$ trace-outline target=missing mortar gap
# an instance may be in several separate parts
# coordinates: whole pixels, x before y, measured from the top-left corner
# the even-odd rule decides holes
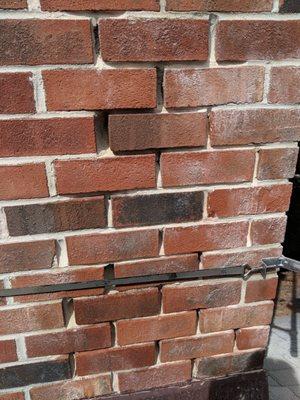
[[[77,326],[75,319],[74,306],[73,299],[70,299],[64,298],[62,303],[63,309],[63,313],[65,324],[66,327],[69,328]]]
[[[94,117],[95,125],[96,144],[97,152],[98,154],[109,149],[108,127],[108,113],[102,112],[97,112],[95,118]]]
[[[100,47],[99,30],[99,26],[96,19],[95,25],[93,27],[92,25],[93,34],[92,36],[93,40],[94,58],[94,63],[96,66],[97,62],[97,61],[100,56]]]
[[[164,66],[163,64],[159,64],[156,66],[157,74],[157,110],[162,111],[162,110],[164,106]]]

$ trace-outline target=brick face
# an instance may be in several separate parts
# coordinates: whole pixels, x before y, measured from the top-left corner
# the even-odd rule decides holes
[[[272,0],[247,0],[242,2],[239,0],[232,0],[229,2],[225,0],[167,0],[167,4],[166,9],[172,11],[201,11],[224,12],[258,12],[271,11],[273,6]]]
[[[33,91],[32,76],[30,73],[0,73],[0,83],[1,91],[7,95],[1,97],[0,102],[0,114],[12,114],[33,113],[35,110],[34,95]]]
[[[16,345],[16,344],[15,340],[1,340],[0,343],[0,362],[3,363],[13,362],[18,360]]]
[[[272,68],[271,70],[269,94],[268,96],[271,103],[299,103],[300,99],[300,92],[297,88],[297,83],[300,77],[300,68],[294,67],[280,67],[276,68]]]
[[[277,148],[273,149],[261,149],[259,153],[259,158],[257,179],[261,180],[278,179],[283,179],[292,178],[295,173],[297,160],[299,151],[298,148]]]
[[[3,9],[23,9],[27,8],[27,1],[25,0],[3,0],[0,5],[0,8]]]
[[[137,3],[136,0],[41,0],[42,10],[53,11],[63,10],[70,11],[113,11],[125,11],[129,10],[140,11],[159,11],[159,0],[139,0]]]

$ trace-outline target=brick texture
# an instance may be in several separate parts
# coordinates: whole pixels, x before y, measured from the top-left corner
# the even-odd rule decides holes
[[[280,67],[276,68],[272,68],[271,70],[269,94],[269,101],[272,103],[299,103],[300,99],[300,92],[297,88],[297,83],[300,77],[300,68],[294,67]]]
[[[27,8],[27,1],[25,0],[3,0],[1,3],[0,8],[3,9],[23,9]]]
[[[139,0],[137,3],[136,0],[41,0],[42,10],[53,11],[65,10],[68,11],[125,11],[129,10],[140,11],[159,11],[159,0]]]
[[[270,329],[267,325],[262,327],[255,327],[249,328],[239,329],[236,334],[236,340],[237,346],[239,350],[245,350],[255,348],[264,348],[268,345],[269,333]]]
[[[32,76],[30,73],[0,73],[0,83],[1,91],[6,94],[0,100],[0,114],[12,114],[33,113],[35,110],[34,95],[33,91]]]
[[[0,343],[0,362],[2,363],[6,363],[13,362],[18,360],[16,345],[16,344],[15,340],[1,340]]]
[[[273,149],[261,149],[259,153],[259,158],[257,178],[260,180],[283,179],[291,178],[295,175],[296,166],[298,155],[298,148],[277,148]]]
[[[229,2],[225,0],[167,0],[167,4],[166,9],[172,11],[201,11],[224,12],[264,12],[271,11],[273,6],[272,0],[247,0],[242,2],[238,0],[232,0]]]
[[[251,227],[251,236],[252,244],[262,244],[281,243],[284,241],[286,226],[286,217],[282,217],[280,218],[272,218],[253,221]]]

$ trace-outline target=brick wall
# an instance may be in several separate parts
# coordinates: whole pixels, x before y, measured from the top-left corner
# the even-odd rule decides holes
[[[108,263],[113,264],[115,277],[186,271],[246,263],[257,266],[263,257],[280,255],[291,191],[289,180],[294,174],[300,137],[300,94],[297,86],[300,78],[300,10],[298,2],[273,0],[28,0],[2,0],[0,16],[1,47],[0,58],[1,99],[0,106],[0,287],[11,288],[102,279]],[[233,373],[260,369],[268,337],[278,277],[271,273],[265,281],[258,275],[246,282],[239,278],[215,279],[176,284],[133,287],[106,293],[98,289],[2,299],[0,310],[0,400],[72,400],[140,390]]]

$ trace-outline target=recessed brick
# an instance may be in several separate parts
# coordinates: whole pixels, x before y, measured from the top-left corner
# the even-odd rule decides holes
[[[42,10],[51,11],[58,11],[62,10],[67,11],[124,11],[130,10],[137,11],[159,11],[160,9],[159,0],[139,0],[138,2],[135,0],[41,0],[41,4]]]
[[[257,178],[260,180],[281,179],[285,179],[292,178],[295,173],[298,155],[299,149],[297,148],[276,148],[274,149],[260,149],[259,153],[259,157]]]
[[[13,114],[32,113],[35,111],[34,92],[33,94],[32,75],[29,73],[0,73],[0,84],[1,92],[5,93],[5,96],[1,96],[0,101],[0,113],[5,114]],[[0,5],[0,9],[4,6]]]
[[[206,113],[200,112],[195,113],[183,113],[177,114],[173,113],[153,114],[131,114],[109,115],[109,135],[110,147],[114,152],[123,151],[130,151],[157,148],[189,147],[200,146],[205,146],[207,139],[207,117]]]
[[[256,348],[267,348],[268,343],[270,328],[269,326],[263,326],[261,327],[255,327],[239,329],[236,333],[236,338],[237,348],[240,350],[244,350]]]
[[[252,280],[247,282],[247,286],[246,290],[245,301],[247,303],[267,300],[271,300],[275,299],[276,295],[278,282],[278,277],[261,280]]]
[[[275,243],[281,243],[284,241],[286,228],[286,217],[270,218],[258,220],[253,221],[251,227],[251,239],[253,245],[261,245]]]
[[[27,7],[27,1],[25,0],[2,0],[0,6],[1,9],[26,9]],[[12,400],[14,399],[9,399]]]
[[[246,0],[242,1],[238,0],[212,0],[167,0],[167,4],[166,7],[167,11],[195,11],[230,12],[263,12],[272,11],[273,5],[273,0]]]
[[[269,90],[268,99],[270,103],[291,103],[291,104],[300,102],[300,89],[298,88],[298,84],[300,77],[300,67],[277,67],[271,69],[270,78],[270,86]]]
[[[4,363],[13,362],[18,360],[16,345],[16,344],[15,340],[1,340],[0,343],[0,363]]]

